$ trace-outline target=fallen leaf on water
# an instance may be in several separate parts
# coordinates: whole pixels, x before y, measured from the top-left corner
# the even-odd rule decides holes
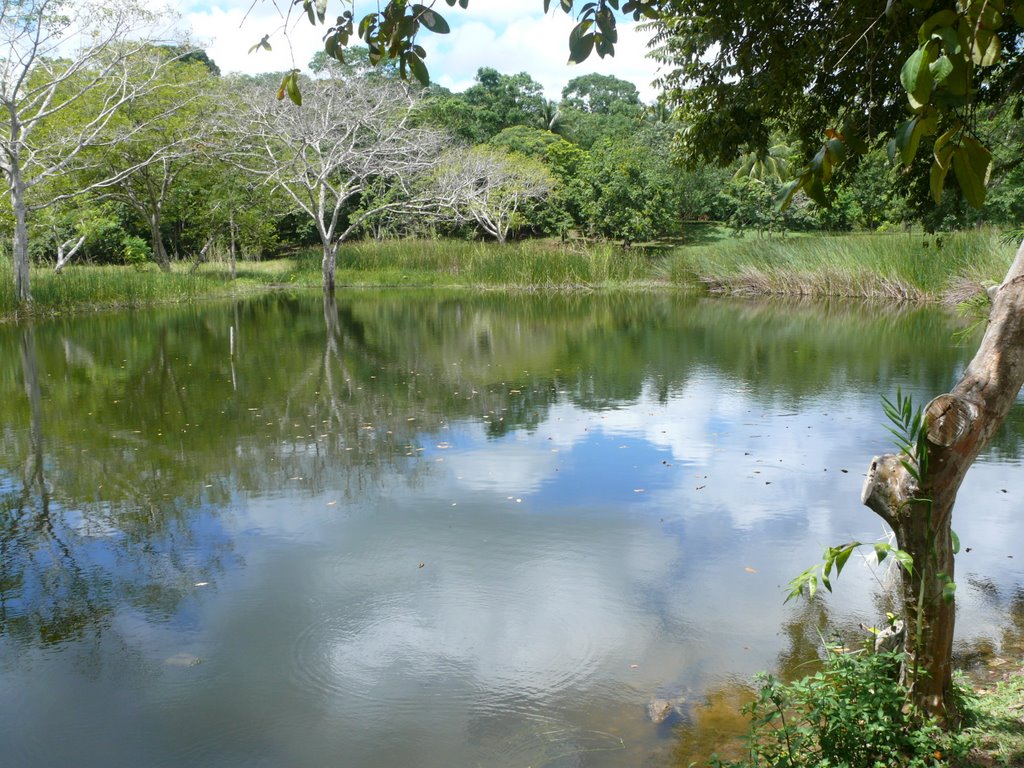
[[[194,584],[195,587],[201,587],[208,586],[209,582],[203,581],[199,581]]]
[[[745,572],[753,574],[757,573],[757,570],[751,567],[748,566],[744,568]]]
[[[327,506],[333,506],[337,504],[336,499],[326,503]]]
[[[423,568],[425,567],[425,562],[420,562],[418,566],[418,568],[422,569]]]

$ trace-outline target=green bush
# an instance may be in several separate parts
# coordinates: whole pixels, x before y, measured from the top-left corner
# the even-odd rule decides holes
[[[907,688],[898,681],[902,652],[877,653],[847,653],[829,650],[822,671],[787,685],[767,673],[758,676],[759,694],[744,710],[750,719],[749,759],[738,763],[713,762],[716,768],[888,768],[893,765],[908,768],[935,768],[965,756],[969,747],[966,737],[944,731],[936,722],[912,708]]]
[[[127,265],[140,265],[151,259],[152,255],[152,251],[149,243],[144,239],[140,237],[126,234],[121,238],[121,248],[123,263]]]

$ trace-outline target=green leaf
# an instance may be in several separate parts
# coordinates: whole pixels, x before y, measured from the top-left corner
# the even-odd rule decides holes
[[[895,146],[899,153],[902,162],[905,166],[909,166],[915,157],[923,130],[922,122],[919,116],[915,116],[901,125],[897,130],[895,136]]]
[[[817,574],[818,565],[807,568],[787,584],[788,591],[784,602],[788,602],[792,599],[801,597],[806,589],[808,599],[813,598],[816,592],[818,579]]]
[[[958,17],[955,11],[948,9],[935,13],[920,26],[918,35],[920,44],[923,45],[931,38],[933,30],[939,27],[952,27],[956,22]]]
[[[943,584],[942,594],[943,600],[948,603],[951,603],[955,599],[956,585],[951,579]]]
[[[450,33],[450,28],[447,22],[440,14],[421,4],[413,4],[413,11],[425,28],[434,33],[439,34],[446,34]]]
[[[836,558],[836,574],[839,575],[855,548],[861,543],[856,542],[847,545],[839,552]]]
[[[842,126],[839,138],[844,141],[851,151],[857,154],[865,154],[870,150],[867,144],[862,138],[858,129],[851,122],[845,122]]]
[[[994,32],[980,28],[976,33],[971,49],[971,57],[976,65],[988,68],[998,62],[1001,54],[1001,42],[998,36]]]
[[[931,45],[926,43],[920,47],[907,59],[901,70],[901,82],[907,94],[911,105],[916,108],[922,106],[928,102],[934,80],[929,66],[932,60]]]
[[[954,71],[954,65],[947,55],[943,55],[930,65],[933,77],[935,83],[940,84]]]
[[[368,42],[376,26],[376,17],[372,14],[368,14],[361,19],[358,28],[358,36]]]
[[[935,158],[930,169],[929,180],[930,191],[933,199],[936,204],[940,203],[947,173],[948,173],[950,160],[952,156],[954,148],[953,146],[947,145],[935,153]]]
[[[890,553],[891,549],[890,545],[884,542],[876,542],[874,545],[874,550],[878,564],[882,563]]]
[[[809,182],[804,185],[804,190],[808,197],[820,205],[825,206],[828,202],[826,192],[821,178],[816,176],[812,176]]]
[[[951,530],[951,539],[953,554],[958,554],[960,550],[960,540],[958,536],[955,531]]]
[[[904,550],[899,549],[895,549],[892,553],[894,557],[904,569],[904,570],[912,574],[914,565],[912,556]]]
[[[413,52],[403,53],[403,57],[408,64],[410,70],[417,81],[424,86],[430,85],[428,70],[422,59]]]
[[[962,125],[959,121],[937,138],[934,144],[934,152],[937,158],[939,153],[955,135],[957,131],[961,130]]]
[[[810,162],[809,166],[814,177],[818,178],[823,182],[827,183],[831,177],[832,173],[832,162],[828,155],[827,145],[821,147],[814,157]]]
[[[833,138],[826,141],[827,154],[834,165],[842,162],[846,157],[848,152],[848,148],[846,143],[838,138]]]
[[[316,0],[316,14],[318,19],[321,24],[325,22],[327,6],[328,0]]]
[[[302,98],[298,82],[298,70],[292,70],[292,72],[285,76],[283,84],[289,98],[296,106],[302,106]]]
[[[587,34],[587,32],[594,22],[587,20],[578,24],[572,31],[569,38],[570,56],[568,62],[570,64],[577,64],[586,60],[589,56],[593,49],[595,38],[593,33]]]
[[[979,208],[984,202],[987,184],[991,173],[992,165],[992,157],[990,152],[976,140],[969,136],[964,136],[961,145],[954,150],[952,161],[954,172],[967,201],[972,207]]]
[[[795,194],[805,182],[809,175],[805,174],[804,176],[796,178],[782,187],[776,197],[775,201],[776,207],[780,210],[784,210],[790,205]]]
[[[269,51],[273,50],[269,42],[269,35],[264,35],[264,37],[257,43],[250,47],[248,53],[250,54],[257,50],[262,49]]]

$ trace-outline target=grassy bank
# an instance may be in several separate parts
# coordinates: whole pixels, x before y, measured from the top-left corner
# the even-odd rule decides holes
[[[139,267],[71,265],[60,275],[45,267],[33,267],[30,277],[33,300],[31,308],[18,308],[9,263],[0,272],[0,319],[16,319],[29,316],[48,316],[83,311],[138,307],[172,303],[182,303],[209,298],[232,296],[264,290],[293,280],[296,270],[292,260],[248,263],[239,266],[237,279],[232,280],[226,264],[205,265],[193,275],[186,266],[177,266],[169,273],[162,273],[154,264]]]
[[[348,243],[338,251],[338,286],[402,286],[518,290],[568,290],[658,286],[729,294],[877,298],[917,301],[966,298],[987,281],[999,281],[1012,258],[1014,247],[1003,242],[997,232],[989,230],[949,234],[939,237],[916,234],[805,235],[782,237],[733,236],[724,228],[710,223],[690,225],[682,242],[624,250],[613,245],[535,240],[501,246],[491,243],[425,240]],[[153,265],[134,267],[71,265],[59,276],[44,266],[32,269],[33,306],[30,311],[17,308],[9,263],[0,264],[0,319],[61,314],[84,310],[143,306],[239,295],[282,287],[318,288],[321,283],[319,250],[313,249],[290,258],[240,263],[233,281],[224,262],[205,263],[192,275],[188,265],[179,265],[167,275]]]
[[[937,236],[911,233],[826,235],[794,237],[698,239],[696,243],[675,248],[666,265],[668,279],[673,283],[698,282],[712,292],[739,295],[835,296],[905,300],[960,300],[977,291],[980,284],[1001,281],[1014,255],[1015,246],[1004,243],[996,230],[977,230]]]
[[[652,268],[653,261],[638,250],[624,251],[608,244],[588,245],[543,241],[505,244],[412,240],[343,244],[338,253],[337,286],[382,287],[496,288],[522,290],[573,290],[645,285],[650,280],[661,279]],[[133,266],[97,266],[72,264],[59,275],[46,266],[33,267],[31,275],[33,302],[31,308],[17,307],[9,260],[0,262],[0,319],[65,314],[70,312],[134,307],[232,296],[285,287],[316,289],[321,286],[321,252],[313,248],[292,257],[256,262],[239,262],[235,280],[230,277],[228,265],[221,262],[204,263],[192,274],[190,264],[176,264],[170,273],[161,273],[155,265]]]
[[[651,259],[638,250],[624,250],[608,244],[561,243],[557,241],[529,241],[501,246],[491,243],[419,240],[352,244],[342,248],[338,256],[338,284],[415,285],[482,288],[493,287],[549,290],[611,287],[642,284],[656,277]],[[318,259],[314,269],[320,270]]]

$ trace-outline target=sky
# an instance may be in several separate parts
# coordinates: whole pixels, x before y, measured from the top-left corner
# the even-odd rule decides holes
[[[423,32],[418,40],[428,51],[427,63],[433,81],[458,92],[471,85],[478,68],[488,66],[508,75],[525,71],[544,87],[547,98],[558,99],[565,84],[571,79],[592,72],[611,74],[636,84],[645,103],[653,102],[658,92],[650,84],[657,74],[657,64],[645,58],[647,35],[638,31],[631,20],[619,24],[619,40],[614,58],[599,59],[595,54],[581,65],[567,66],[569,33],[575,20],[555,9],[545,18],[541,0],[471,0],[468,9],[450,8],[438,1],[437,8],[451,25],[452,33],[444,36]],[[184,25],[190,28],[194,41],[204,46],[223,72],[257,73],[298,68],[305,70],[314,53],[321,48],[325,26],[312,27],[304,15],[293,10],[288,21],[289,1],[281,0],[221,0],[215,3],[174,0]],[[250,47],[268,33],[273,50],[248,53]],[[341,0],[329,0],[328,19],[346,7]],[[357,14],[376,6],[367,0],[356,0]]]

